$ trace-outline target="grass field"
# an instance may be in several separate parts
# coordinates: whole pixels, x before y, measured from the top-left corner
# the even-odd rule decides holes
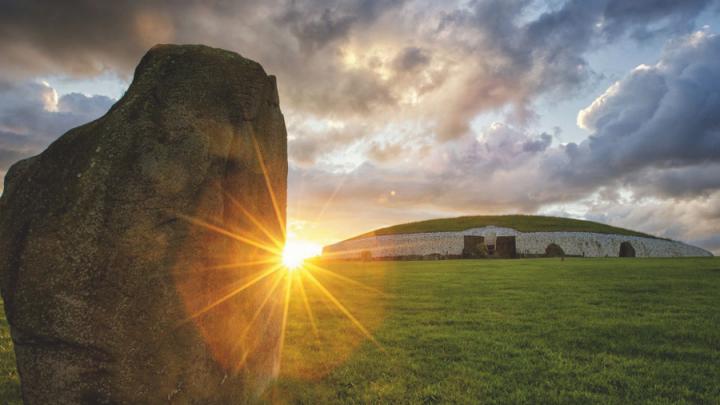
[[[19,382],[15,362],[15,357],[12,342],[8,325],[5,317],[4,304],[2,306],[0,325],[0,404],[6,405],[13,404],[21,404]]]
[[[286,376],[277,383],[275,399],[306,403],[673,403],[677,402],[720,403],[720,259],[613,259],[553,259],[347,263],[330,267],[366,284],[382,288],[389,294],[379,298],[385,308],[369,311],[367,297],[357,288],[342,297],[350,310],[358,309],[359,319],[371,319],[374,312],[384,318],[374,333],[385,352],[366,342],[343,363],[317,382]],[[300,308],[295,308],[288,333],[288,345],[302,337],[300,324],[304,319]],[[336,328],[337,318],[323,319],[319,313],[318,326]]]
[[[361,283],[367,287],[313,269],[312,273],[377,340],[378,346],[369,341],[306,277],[302,287],[309,301],[307,307],[293,288],[281,378],[272,386],[264,400],[284,403],[720,403],[720,260],[716,259],[550,259],[337,263],[324,266]],[[18,386],[7,328],[2,322],[0,404],[18,400]],[[310,327],[308,306],[317,325],[317,337]]]
[[[434,232],[446,232],[461,231],[472,228],[490,226],[507,227],[515,229],[521,232],[588,232],[657,238],[655,236],[622,228],[615,227],[605,224],[589,221],[567,218],[530,215],[503,215],[499,216],[464,216],[452,218],[442,218],[402,224],[382,228],[357,236],[351,239],[382,235]]]

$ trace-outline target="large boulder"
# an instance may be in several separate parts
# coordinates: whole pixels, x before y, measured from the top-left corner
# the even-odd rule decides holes
[[[201,46],[158,45],[142,58],[129,89],[104,117],[67,132],[40,155],[17,163],[8,171],[0,204],[0,287],[13,338],[24,401],[29,404],[64,403],[239,403],[255,397],[278,371],[283,291],[282,275],[273,264],[284,234],[287,168],[286,133],[274,76],[268,76],[259,64],[228,51]]]

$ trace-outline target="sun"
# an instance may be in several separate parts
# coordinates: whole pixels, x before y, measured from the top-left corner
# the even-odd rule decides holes
[[[293,271],[301,267],[306,259],[312,258],[321,254],[321,249],[320,245],[311,242],[303,241],[287,241],[282,252],[282,263],[288,270]]]

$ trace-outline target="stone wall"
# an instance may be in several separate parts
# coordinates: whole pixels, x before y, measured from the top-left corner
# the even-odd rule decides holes
[[[522,233],[510,228],[490,227],[474,228],[459,232],[444,232],[385,235],[349,240],[325,247],[324,254],[332,258],[352,259],[359,258],[362,252],[369,252],[373,258],[427,255],[462,255],[464,235],[486,236],[493,233],[497,236],[516,236],[516,247],[518,255],[543,255],[547,246],[552,243],[559,245],[564,251],[566,255],[592,257],[618,257],[621,243],[626,241],[631,243],[636,252],[636,257],[656,257],[713,256],[703,249],[680,242],[667,240],[624,235],[581,232],[542,232]]]
[[[580,232],[536,232],[520,234],[517,238],[517,250],[519,254],[543,254],[550,243],[554,243],[560,246],[566,255],[573,256],[598,257],[619,257],[620,243],[628,241],[636,251],[636,257],[675,257],[698,256],[711,256],[711,254],[703,249],[680,242],[660,239],[612,234],[604,234]]]

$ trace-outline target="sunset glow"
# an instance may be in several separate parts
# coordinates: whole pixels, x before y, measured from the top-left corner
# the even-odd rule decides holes
[[[282,259],[283,264],[288,270],[293,271],[302,266],[305,260],[314,257],[319,256],[322,252],[321,246],[315,243],[304,241],[288,241],[283,248]]]
[[[240,255],[198,272],[192,272],[178,283],[189,315],[186,321],[196,322],[216,357],[230,372],[264,372],[260,360],[267,351],[277,351],[277,356],[271,365],[275,373],[310,379],[322,376],[344,360],[362,341],[370,341],[379,349],[384,350],[371,332],[381,321],[384,292],[375,286],[326,268],[320,263],[307,260],[321,255],[323,247],[299,226],[287,229],[280,203],[270,178],[264,152],[253,138],[255,156],[265,179],[267,197],[273,207],[270,223],[251,211],[229,193],[223,193],[244,222],[253,226],[249,228],[231,228],[228,224],[182,214],[176,215],[198,229],[237,244],[239,253],[248,248],[255,253],[248,256]],[[196,289],[208,277],[217,277],[219,288],[210,291]],[[316,350],[321,341],[327,342],[319,352],[309,355],[309,350]],[[343,328],[342,339],[338,338],[338,324]]]
[[[98,1],[0,0],[0,365],[0,404],[85,403],[307,404],[530,403],[720,403],[720,317],[717,308],[720,286],[720,0],[388,0]]]

